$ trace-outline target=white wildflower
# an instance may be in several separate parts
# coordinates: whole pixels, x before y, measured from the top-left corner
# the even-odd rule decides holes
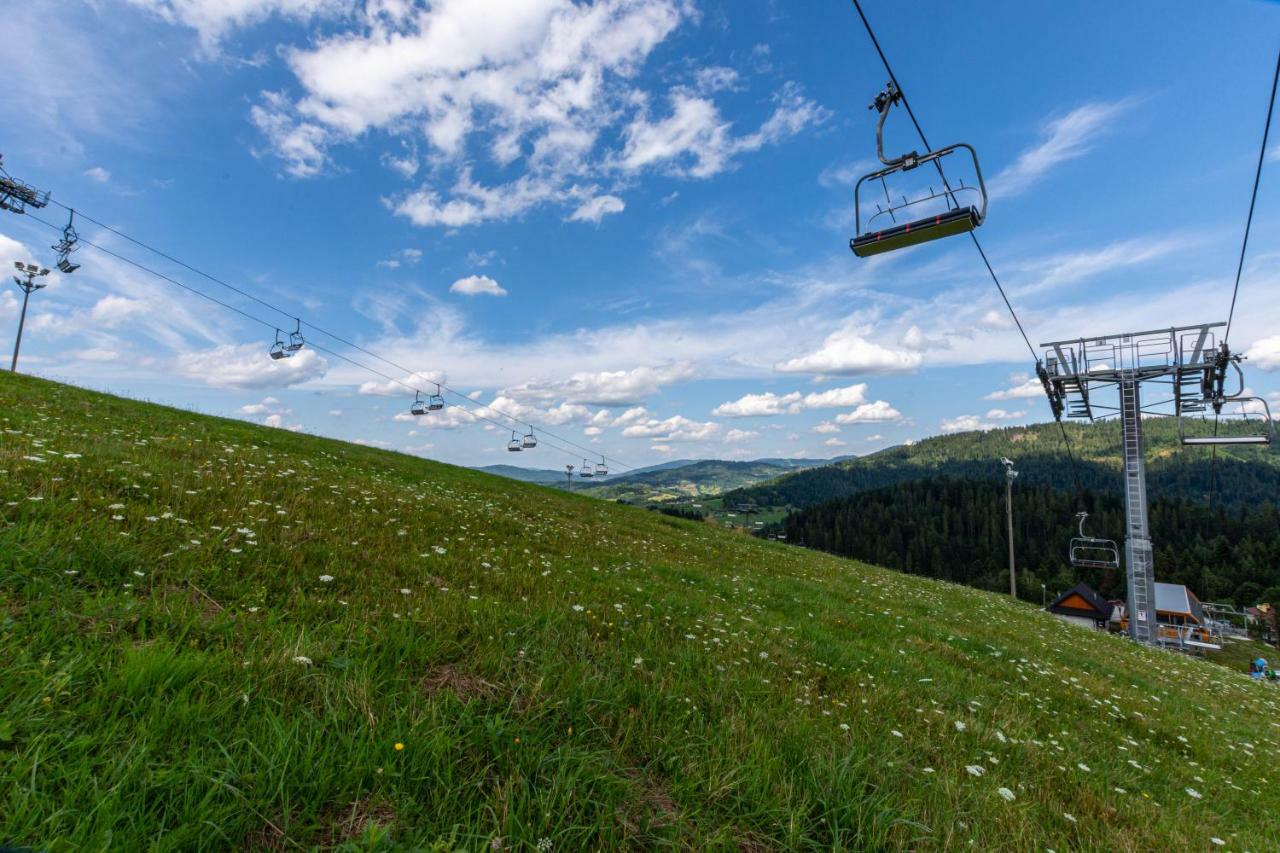
[[[1015,794],[1008,788],[1002,787],[998,789],[998,794],[1007,801],[1013,801],[1015,798]]]
[[[1202,799],[1202,794],[1195,789],[1189,787],[1185,789],[1187,795],[1194,799]]]
[[[302,665],[312,665],[312,660],[308,657],[299,655],[294,657],[293,660],[294,663]]]
[[[323,583],[331,583],[334,579],[333,575],[323,574],[319,576],[319,581]]]
[[[984,767],[980,765],[975,764],[966,766],[966,770],[971,776],[980,777],[986,772]]]

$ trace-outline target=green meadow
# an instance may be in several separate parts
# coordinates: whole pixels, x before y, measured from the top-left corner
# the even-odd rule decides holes
[[[397,454],[114,398],[36,379],[1,374],[0,399],[0,843],[40,850],[580,850],[672,847],[715,850],[1274,850],[1280,835],[1280,691],[1224,666],[1152,650],[1061,623],[1022,603],[625,506]]]

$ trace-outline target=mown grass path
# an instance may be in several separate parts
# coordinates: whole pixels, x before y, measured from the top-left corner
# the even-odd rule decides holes
[[[142,404],[5,373],[0,389],[0,842],[48,850],[401,849],[944,849],[1275,850],[1280,825],[1280,691],[1213,664],[1153,651],[1062,624],[1019,603],[659,515],[395,454]]]

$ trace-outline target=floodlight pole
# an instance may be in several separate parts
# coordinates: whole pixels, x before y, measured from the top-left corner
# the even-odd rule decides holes
[[[1007,458],[1002,458],[1001,462],[1005,466],[1006,480],[1006,503],[1008,554],[1010,589],[1010,594],[1012,598],[1017,598],[1017,585],[1013,529],[1012,488],[1013,483],[1019,474],[1013,467],[1014,463]]]
[[[567,487],[569,491],[573,492],[573,486],[572,473],[575,466],[568,464],[566,466]]]
[[[19,268],[21,277],[15,275],[14,280],[24,294],[13,354],[11,362],[11,372],[16,372],[29,298],[32,292],[44,288],[46,284],[38,280],[49,274],[49,269],[38,268],[33,264],[24,265],[18,262],[14,265]]]

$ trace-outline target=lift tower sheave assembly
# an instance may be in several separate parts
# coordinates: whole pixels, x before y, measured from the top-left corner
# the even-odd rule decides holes
[[[1214,330],[1226,324],[1215,323],[1040,344],[1045,358],[1035,366],[1055,416],[1091,420],[1118,415],[1122,426],[1124,497],[1126,517],[1125,551],[1127,582],[1127,608],[1130,636],[1140,644],[1158,643],[1155,608],[1153,551],[1150,535],[1142,421],[1152,406],[1174,402],[1178,418],[1214,405],[1213,390],[1204,380],[1214,374],[1220,361],[1231,356],[1215,344]],[[1166,385],[1169,398],[1145,406],[1143,387],[1157,390],[1160,385]],[[1104,402],[1098,396],[1113,386],[1117,392],[1116,406],[1108,395]],[[1194,395],[1186,393],[1189,388],[1198,389]]]

